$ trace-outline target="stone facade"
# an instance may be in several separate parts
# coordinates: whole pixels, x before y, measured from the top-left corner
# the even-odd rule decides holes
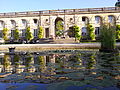
[[[16,27],[19,31],[20,29],[20,36],[21,38],[25,36],[25,31],[27,26],[30,26],[31,30],[32,33],[34,37],[37,37],[37,31],[39,26],[42,26],[44,29],[44,38],[48,38],[53,37],[55,38],[55,22],[58,18],[62,20],[64,24],[64,31],[70,30],[69,29],[70,27],[75,25],[79,26],[82,31],[82,34],[85,35],[86,35],[86,24],[88,24],[88,23],[93,25],[95,29],[95,34],[98,35],[99,35],[99,28],[101,24],[106,22],[116,24],[120,24],[120,7],[107,7],[105,8],[96,8],[78,9],[74,9],[56,10],[50,10],[42,11],[24,12],[6,13],[0,13],[0,37],[2,37],[2,32],[3,28],[8,28],[9,32],[9,35],[8,35],[10,39],[13,39],[13,29],[14,31]],[[67,32],[65,33],[65,37],[68,37]]]

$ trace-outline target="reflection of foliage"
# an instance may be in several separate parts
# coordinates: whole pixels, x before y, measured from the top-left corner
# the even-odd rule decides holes
[[[40,65],[44,65],[45,64],[44,57],[45,56],[38,56],[38,60]]]
[[[19,63],[18,63],[20,59],[20,56],[17,54],[15,54],[14,57],[14,61],[16,65],[19,65]]]
[[[90,59],[87,59],[87,62],[86,69],[94,69],[94,65],[96,64],[95,55],[93,52],[92,54],[88,54],[87,57]]]
[[[4,55],[3,64],[6,69],[9,65],[10,67],[9,55]]]
[[[32,65],[30,65],[33,60],[33,58],[31,54],[28,54],[25,61],[26,67],[30,67]]]

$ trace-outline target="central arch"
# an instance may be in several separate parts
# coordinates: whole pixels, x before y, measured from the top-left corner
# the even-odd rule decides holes
[[[60,37],[64,36],[64,20],[62,18],[58,17],[55,19],[55,35],[56,37]]]

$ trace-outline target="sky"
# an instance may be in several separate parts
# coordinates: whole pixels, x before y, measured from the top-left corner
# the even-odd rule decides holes
[[[98,8],[103,7],[114,7],[117,0],[0,0],[0,13],[15,12],[33,11],[49,10],[65,9],[73,9],[88,8],[96,8],[100,7]]]

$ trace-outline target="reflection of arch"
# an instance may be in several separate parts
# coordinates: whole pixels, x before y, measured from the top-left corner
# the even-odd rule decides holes
[[[113,15],[108,15],[108,22],[112,24],[115,24],[116,22],[116,17]]]
[[[82,19],[82,21],[86,24],[90,23],[89,22],[89,18],[87,16],[83,16]]]
[[[101,16],[95,16],[95,23],[98,24],[102,24],[103,17]]]

